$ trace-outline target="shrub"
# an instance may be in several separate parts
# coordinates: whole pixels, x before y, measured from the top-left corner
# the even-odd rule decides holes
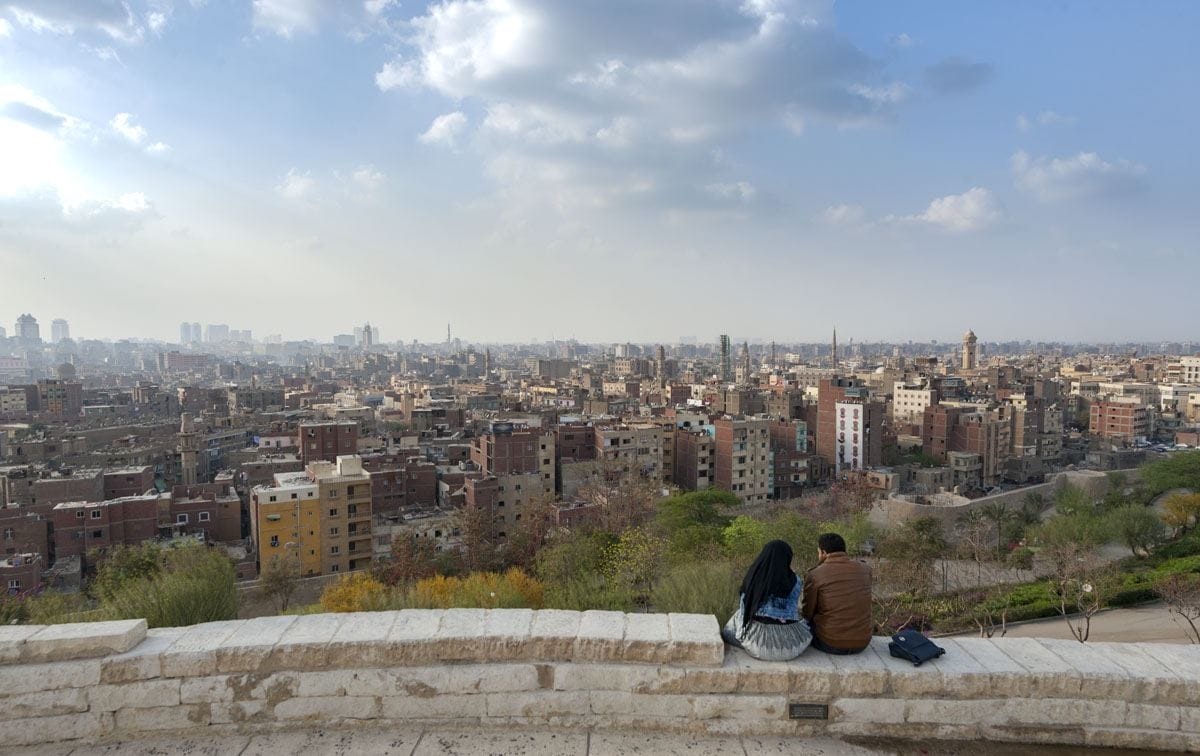
[[[511,568],[506,573],[486,572],[472,573],[462,578],[439,575],[421,580],[398,601],[405,606],[427,608],[542,608],[544,604],[544,589],[541,583],[517,568]]]
[[[236,576],[232,562],[221,552],[198,544],[163,550],[159,571],[143,573],[140,577],[119,582],[101,603],[98,618],[109,619],[145,618],[150,627],[172,627],[237,618]]]
[[[652,605],[657,612],[674,612],[716,615],[719,621],[724,622],[737,609],[741,576],[740,572],[729,560],[683,563],[667,571],[657,582],[652,592]]]
[[[320,605],[325,612],[379,611],[388,608],[388,591],[386,586],[366,572],[355,572],[344,575],[323,590],[319,600]]]

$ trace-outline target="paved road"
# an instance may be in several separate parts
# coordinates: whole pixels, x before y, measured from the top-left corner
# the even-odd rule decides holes
[[[511,732],[476,730],[398,730],[366,728],[285,732],[251,736],[217,736],[205,738],[165,738],[128,741],[97,746],[50,746],[30,748],[0,748],[0,756],[274,756],[358,756],[364,754],[387,756],[656,756],[764,756],[772,754],[802,754],[814,756],[1085,756],[1094,752],[1078,747],[989,743],[929,742],[901,743],[881,741],[860,745],[829,738],[694,737],[640,733],[519,731]],[[1145,756],[1146,751],[1104,750],[1106,756]]]
[[[1107,610],[1093,616],[1089,640],[1113,642],[1155,642],[1184,644],[1189,642],[1185,624],[1160,603],[1138,607]],[[1073,639],[1065,621],[1061,617],[1023,623],[1009,628],[1006,637],[1031,637]],[[978,633],[964,633],[961,635],[974,635]]]

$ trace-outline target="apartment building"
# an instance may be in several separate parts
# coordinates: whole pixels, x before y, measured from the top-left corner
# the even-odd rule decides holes
[[[770,421],[763,418],[721,418],[714,421],[715,445],[714,484],[737,495],[745,503],[759,503],[767,500],[771,495],[773,488],[774,472],[770,456]]]
[[[1089,430],[1092,435],[1100,438],[1128,443],[1138,438],[1148,437],[1150,430],[1150,410],[1139,399],[1131,398],[1121,400],[1113,398],[1107,401],[1096,401],[1091,404]]]

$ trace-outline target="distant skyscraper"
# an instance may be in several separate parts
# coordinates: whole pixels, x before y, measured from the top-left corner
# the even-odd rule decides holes
[[[30,314],[22,314],[16,321],[14,337],[21,343],[29,345],[32,344],[40,343],[40,329],[37,320]]]
[[[719,338],[720,368],[720,379],[724,382],[732,381],[731,348],[730,337],[726,334],[721,334]]]
[[[194,321],[191,325],[191,332],[190,343],[199,343],[202,339],[202,329],[200,323]]]
[[[969,329],[963,336],[961,365],[963,370],[975,370],[977,362],[977,338],[973,331]]]
[[[5,328],[1,326],[0,327],[0,339],[4,339],[7,338],[7,333]]]
[[[68,321],[60,318],[52,321],[51,328],[51,338],[53,344],[70,338]]]
[[[371,326],[368,321],[362,328],[362,339],[361,343],[364,348],[370,348],[373,344],[373,331]]]
[[[751,371],[751,359],[748,346],[748,342],[744,342],[743,344],[741,356],[742,366],[742,380],[747,383],[750,383]]]
[[[210,324],[206,326],[205,341],[211,343],[221,343],[229,340],[229,326],[224,324]]]
[[[180,325],[180,336],[179,343],[182,345],[186,345],[192,342],[191,333],[191,324],[188,322],[182,322]]]

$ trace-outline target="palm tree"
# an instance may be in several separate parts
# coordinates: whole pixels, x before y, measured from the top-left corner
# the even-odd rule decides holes
[[[1001,502],[993,502],[982,507],[978,510],[982,516],[993,523],[996,529],[997,545],[997,554],[1003,554],[1003,545],[1004,525],[1013,519],[1014,515],[1007,507],[1007,505]]]

